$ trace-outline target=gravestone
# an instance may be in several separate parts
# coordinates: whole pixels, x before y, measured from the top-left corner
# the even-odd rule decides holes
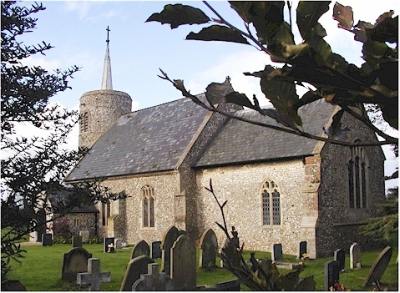
[[[80,236],[72,236],[72,247],[82,247],[82,237]]]
[[[364,287],[371,285],[374,283],[379,287],[380,287],[380,280],[385,271],[389,264],[392,254],[392,248],[388,245],[379,255],[375,262],[372,266],[369,272],[366,280],[364,284]]]
[[[122,239],[121,239],[117,238],[119,239],[115,239],[115,248],[118,249],[122,249],[123,246],[122,243],[123,242]]]
[[[186,232],[178,230],[175,226],[172,226],[167,232],[163,238],[162,245],[162,260],[163,266],[162,271],[166,273],[169,277],[171,270],[171,249],[174,243],[181,234]]]
[[[104,237],[104,252],[108,253],[109,252],[115,252],[113,251],[114,249],[114,237]],[[112,248],[112,249],[109,248],[113,247]]]
[[[298,253],[297,258],[300,259],[302,258],[304,254],[307,254],[307,241],[301,241],[299,244],[299,249]]]
[[[76,283],[77,273],[87,272],[88,266],[88,259],[92,257],[92,254],[87,251],[83,248],[76,247],[78,248],[73,248],[68,252],[64,254],[62,269],[62,280]]]
[[[87,230],[81,230],[83,231],[79,231],[79,236],[83,237],[82,238],[82,242],[84,243],[88,243],[89,241],[90,236],[90,232]]]
[[[324,279],[324,290],[326,291],[330,291],[330,289],[335,283],[339,282],[339,269],[336,261],[331,261],[326,263],[325,262]]]
[[[160,267],[158,263],[153,263],[148,265],[148,274],[142,274],[138,280],[134,283],[132,287],[132,291],[174,291],[173,283],[169,276],[162,272],[160,272]]]
[[[131,255],[131,259],[132,259],[139,256],[143,255],[150,256],[150,248],[146,241],[145,240],[141,240],[140,242],[136,244],[133,250]]]
[[[200,261],[199,263],[200,267],[206,270],[210,270],[215,269],[216,265],[216,260],[218,249],[218,241],[215,233],[212,229],[208,229],[210,230],[205,231],[202,236],[200,240]]]
[[[50,233],[46,233],[42,234],[42,245],[45,246],[52,246],[53,242],[53,235]]]
[[[339,271],[344,271],[345,265],[345,251],[341,249],[338,249],[334,251],[334,259],[337,263],[337,264]]]
[[[361,246],[357,243],[353,243],[350,248],[350,269],[357,269],[361,268]]]
[[[130,260],[123,279],[121,286],[120,291],[132,291],[132,287],[135,282],[139,279],[142,274],[147,274],[148,270],[148,265],[154,261],[146,255],[142,255],[140,256]]]
[[[278,243],[280,244],[273,244],[272,249],[271,260],[274,262],[279,261],[283,259],[282,244]]]
[[[151,245],[151,258],[153,259],[157,259],[162,257],[161,242],[162,241],[153,241]]]
[[[194,243],[187,235],[182,235],[178,237],[171,249],[171,269],[170,278],[172,279],[175,291],[188,290],[193,290],[196,286],[196,251]]]
[[[80,285],[90,285],[90,291],[100,291],[100,284],[103,283],[107,282],[111,282],[111,273],[109,272],[101,272],[100,260],[96,258],[90,258],[88,261],[88,272],[84,273],[78,273],[77,276],[77,284]]]

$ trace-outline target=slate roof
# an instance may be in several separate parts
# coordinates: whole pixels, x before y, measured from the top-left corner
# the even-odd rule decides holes
[[[264,161],[275,159],[295,157],[311,155],[318,141],[309,139],[256,125],[252,125],[238,120],[230,119],[226,124],[206,148],[203,154],[197,162],[194,167],[202,167],[223,165],[247,162]],[[299,115],[301,116],[304,130],[315,135],[321,135],[323,131],[322,128],[328,122],[334,111],[335,107],[321,100],[319,100],[300,108]],[[246,110],[236,111],[236,115],[250,119],[270,124],[279,125],[276,121],[268,117],[263,116],[255,111]]]
[[[183,98],[171,102],[140,110],[121,116],[113,126],[94,144],[90,150],[67,177],[65,181],[70,181],[140,173],[162,171],[175,169],[181,157],[193,138],[202,123],[205,119],[208,112],[187,98]]]

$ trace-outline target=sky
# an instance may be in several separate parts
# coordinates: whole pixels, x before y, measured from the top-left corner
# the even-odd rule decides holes
[[[43,41],[48,42],[55,47],[43,55],[34,56],[24,62],[31,65],[39,65],[51,71],[57,68],[65,69],[73,65],[80,66],[80,71],[76,73],[70,83],[71,89],[52,97],[52,102],[58,103],[69,109],[79,109],[79,97],[86,91],[100,89],[106,41],[106,27],[110,25],[110,50],[112,67],[113,89],[129,93],[133,101],[133,110],[144,108],[180,98],[179,92],[169,83],[156,77],[161,67],[171,78],[184,80],[187,87],[193,93],[201,93],[210,82],[223,82],[226,76],[230,76],[234,89],[249,96],[255,95],[262,97],[257,79],[244,76],[241,72],[261,70],[265,64],[270,63],[269,57],[250,46],[220,42],[202,42],[185,40],[185,36],[191,31],[198,32],[202,26],[182,26],[172,31],[169,26],[156,22],[144,23],[153,12],[160,12],[165,4],[183,3],[200,8],[210,16],[214,16],[203,3],[196,1],[187,2],[121,1],[44,1],[45,11],[39,13],[37,27],[32,33],[24,35],[23,41],[29,44],[33,44]],[[334,52],[342,54],[350,63],[361,64],[361,43],[355,42],[351,33],[338,28],[332,17],[333,1],[330,5],[331,10],[321,18],[321,22],[328,32],[326,39]],[[373,22],[382,13],[392,9],[398,14],[400,2],[391,0],[371,1],[354,0],[339,2],[353,7],[355,23],[359,20]],[[242,22],[226,2],[211,2],[212,6],[232,23],[242,28]],[[397,163],[390,151],[386,151],[387,161],[384,166],[388,174],[394,169]],[[76,128],[70,137],[70,147],[75,148],[78,142],[78,129]],[[300,36],[295,32],[296,41],[300,42]],[[33,3],[25,1],[25,6]]]

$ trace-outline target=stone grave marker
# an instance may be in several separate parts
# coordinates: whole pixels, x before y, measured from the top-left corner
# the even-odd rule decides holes
[[[341,249],[338,249],[334,251],[334,259],[337,263],[337,264],[339,271],[344,271],[345,267],[345,251]]]
[[[350,248],[350,269],[357,269],[361,268],[361,246],[357,243],[353,243]]]
[[[72,236],[72,247],[82,247],[82,237],[80,236]]]
[[[85,250],[84,248],[77,247],[70,250],[70,251],[64,254],[62,269],[62,280],[75,283],[77,278],[77,273],[87,272],[88,266],[88,259],[92,257],[92,254]]]
[[[271,259],[274,262],[279,261],[283,259],[282,244],[278,243],[280,244],[273,244],[272,248]]]
[[[299,242],[299,249],[298,253],[297,258],[300,259],[302,258],[304,254],[307,254],[307,241],[303,241]]]
[[[339,269],[336,261],[331,261],[326,263],[325,262],[324,279],[324,290],[326,291],[330,291],[330,289],[335,283],[339,282]]]
[[[173,283],[169,276],[162,272],[160,272],[160,268],[159,264],[155,263],[148,264],[148,274],[142,274],[138,280],[134,283],[132,287],[132,291],[174,291]]]
[[[379,287],[380,287],[380,280],[385,271],[389,264],[392,254],[392,248],[388,245],[379,255],[375,262],[372,266],[369,272],[366,280],[364,283],[364,287],[371,285],[374,283]]]
[[[136,244],[133,250],[131,255],[131,259],[132,259],[139,256],[143,255],[150,256],[150,248],[148,244],[145,240],[142,240]]]
[[[182,291],[193,290],[196,286],[196,251],[194,243],[188,236],[184,234],[178,237],[171,249],[171,269],[170,278],[172,279],[175,291]]]
[[[186,232],[178,230],[175,226],[172,226],[166,233],[164,237],[163,236],[162,247],[162,261],[163,265],[162,270],[164,272],[168,275],[170,275],[171,269],[171,249],[174,243],[181,234]]]
[[[114,252],[114,237],[104,237],[104,252],[108,253],[109,252]]]
[[[82,242],[84,243],[88,243],[89,242],[90,232],[87,230],[82,230],[80,231],[79,232],[79,236],[83,237],[82,238]]]
[[[218,246],[218,241],[217,236],[214,231],[213,229],[208,229],[208,230],[204,232],[200,239],[200,260],[199,264],[202,269],[208,270],[212,270],[216,268],[215,262],[217,258]]]
[[[50,233],[46,233],[42,234],[42,245],[45,246],[52,246],[53,242],[53,235]]]
[[[151,258],[153,259],[157,259],[162,257],[161,242],[162,241],[153,241],[151,245]]]
[[[120,291],[132,291],[132,287],[135,282],[139,279],[142,274],[147,274],[148,270],[148,265],[154,261],[146,255],[142,255],[140,256],[130,260],[123,279],[121,286]]]
[[[77,284],[80,285],[90,285],[90,291],[100,291],[100,284],[103,283],[107,282],[111,282],[111,273],[109,272],[101,272],[101,268],[100,261],[98,258],[90,258],[88,261],[88,272],[84,273],[78,273],[77,276]]]
[[[117,238],[119,239],[115,239],[115,248],[118,249],[122,249],[123,246],[122,243],[123,242],[122,239],[121,239]]]

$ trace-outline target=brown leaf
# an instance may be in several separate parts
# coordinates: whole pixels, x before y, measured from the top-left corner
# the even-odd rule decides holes
[[[337,22],[338,20],[338,27],[348,30],[352,30],[354,20],[353,19],[353,14],[352,7],[350,6],[345,6],[337,2],[336,2],[334,7],[333,10],[333,17]]]

